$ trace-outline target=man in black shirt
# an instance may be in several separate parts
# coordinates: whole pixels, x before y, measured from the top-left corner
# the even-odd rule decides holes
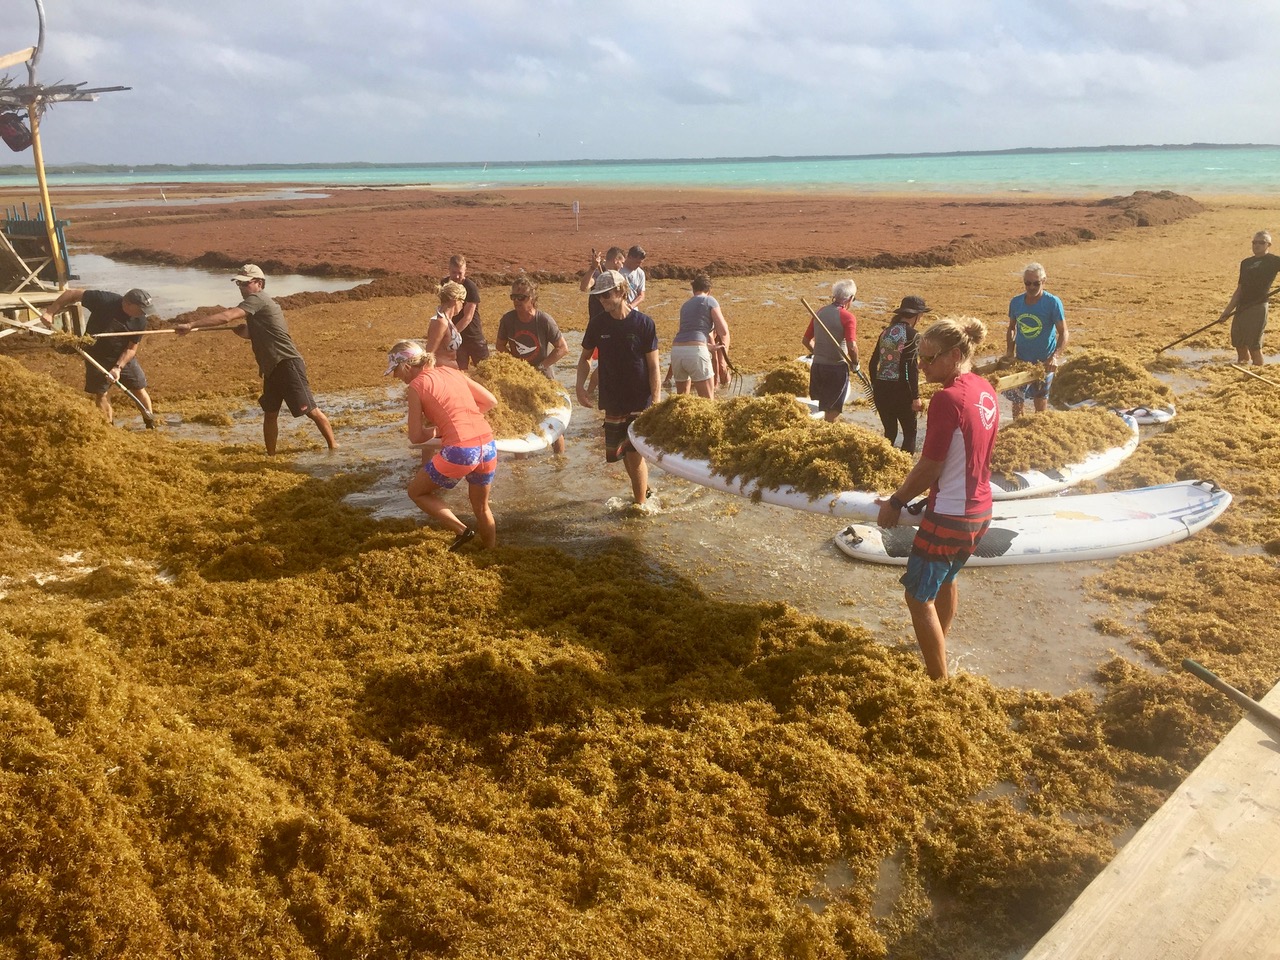
[[[441,284],[450,281],[461,284],[465,288],[467,295],[462,310],[452,322],[462,336],[462,342],[457,351],[458,370],[466,371],[470,365],[487,359],[489,355],[489,345],[482,328],[479,312],[480,297],[476,283],[467,277],[467,259],[461,255],[454,255],[449,261],[449,275],[441,280]]]
[[[110,399],[110,385],[117,381],[132,392],[151,414],[152,409],[145,374],[136,358],[142,336],[126,337],[102,337],[84,351],[109,372],[105,375],[86,360],[85,371],[85,392],[93,398],[108,422],[113,422],[113,409]],[[140,332],[146,329],[147,310],[152,306],[152,298],[146,291],[135,288],[122,295],[105,291],[68,288],[42,312],[41,320],[51,328],[54,316],[73,304],[80,303],[90,313],[84,332],[90,336],[112,333]]]
[[[1280,269],[1280,256],[1269,253],[1272,238],[1267,231],[1259,231],[1252,240],[1253,255],[1241,261],[1238,284],[1220,318],[1220,322],[1233,314],[1231,330],[1231,341],[1238,354],[1238,362],[1263,365],[1262,338],[1267,322],[1269,292]]]

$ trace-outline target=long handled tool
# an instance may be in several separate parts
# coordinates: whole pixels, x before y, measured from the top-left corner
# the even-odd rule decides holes
[[[95,340],[112,337],[124,337],[166,335],[176,334],[178,330],[170,328],[152,329],[140,331],[123,331],[99,333],[92,335]],[[223,330],[234,330],[234,326],[227,325],[223,326],[203,327],[192,328],[189,333],[207,332]]]
[[[1239,305],[1224,316],[1209,323],[1164,346],[1157,348],[1155,352],[1159,354],[1196,335],[1233,317],[1243,305]],[[1260,303],[1268,301],[1280,292],[1280,284],[1269,291],[1264,299],[1244,306],[1254,306]]]
[[[135,405],[141,414],[147,429],[155,429],[156,425],[154,415],[136,395],[117,379],[111,376],[110,372],[78,345],[71,344],[73,348],[84,360],[102,373],[113,384],[123,391]],[[19,329],[52,337],[54,333],[41,325],[27,325],[0,315],[0,322]],[[39,310],[22,298],[24,303],[38,314]]]
[[[841,343],[820,319],[806,299],[801,298],[801,302],[812,316],[815,327],[820,327],[833,342],[850,371],[858,377],[862,384],[862,393],[863,399],[869,402],[873,400],[873,391],[871,383],[859,366],[852,361]]]
[[[1237,688],[1229,684],[1194,660],[1187,658],[1182,661],[1183,667],[1208,684],[1226,695],[1253,716],[1271,728],[1275,732],[1280,733],[1280,717]]]
[[[1229,365],[1238,371],[1256,379],[1260,380],[1273,386],[1280,387],[1280,383],[1255,373],[1236,363],[1233,363]]]

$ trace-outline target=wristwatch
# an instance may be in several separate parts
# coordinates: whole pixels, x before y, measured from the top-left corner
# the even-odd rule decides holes
[[[908,505],[895,494],[894,494],[889,497],[888,504],[898,510],[904,510]]]

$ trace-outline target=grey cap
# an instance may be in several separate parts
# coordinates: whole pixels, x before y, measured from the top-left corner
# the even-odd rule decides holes
[[[153,299],[147,291],[139,288],[132,288],[122,296],[122,300],[130,302],[145,310],[150,308],[153,303]]]

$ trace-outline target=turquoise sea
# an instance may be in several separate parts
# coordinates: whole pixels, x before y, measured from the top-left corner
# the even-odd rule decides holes
[[[645,187],[996,194],[1113,195],[1141,189],[1203,194],[1280,194],[1280,146],[1207,146],[1199,147],[1143,147],[989,153],[780,158],[436,164],[257,165],[238,167],[142,168],[65,172],[57,168],[48,178],[52,187],[180,183],[259,183],[285,185],[376,186],[427,185],[465,190],[516,186],[628,186]],[[23,186],[32,183],[32,172],[0,173],[0,186]]]

